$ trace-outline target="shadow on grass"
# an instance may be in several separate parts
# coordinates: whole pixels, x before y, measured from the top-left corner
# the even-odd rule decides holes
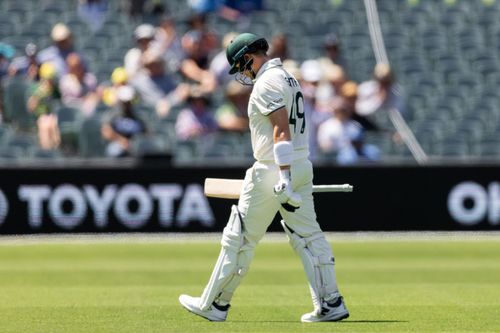
[[[344,321],[332,322],[320,322],[323,323],[348,324],[351,323],[407,323],[410,321],[392,320],[342,320]],[[289,323],[306,324],[310,324],[308,323],[304,323],[298,322],[295,320],[228,320],[228,322],[237,322],[258,323]]]
[[[344,321],[337,322],[340,324],[345,323],[347,324],[348,323],[407,323],[410,321],[392,320],[346,320]]]

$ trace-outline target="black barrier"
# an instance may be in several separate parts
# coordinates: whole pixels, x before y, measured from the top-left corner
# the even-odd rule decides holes
[[[165,169],[143,167],[126,169],[67,168],[55,169],[0,169],[0,234],[15,234],[75,232],[198,232],[221,231],[225,224],[234,200],[208,199],[202,194],[204,177],[243,178],[245,169],[201,168]],[[315,168],[315,184],[350,183],[356,187],[353,193],[315,193],[316,210],[321,227],[327,231],[478,230],[500,230],[500,168],[491,166],[435,166],[431,167],[387,167]],[[280,225],[274,221],[269,230],[281,230]]]

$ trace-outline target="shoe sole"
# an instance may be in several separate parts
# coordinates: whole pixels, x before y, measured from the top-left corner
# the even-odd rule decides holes
[[[189,305],[184,303],[180,300],[179,301],[184,308],[188,311],[205,319],[214,322],[222,322],[226,320],[227,319],[213,318],[206,317],[204,312],[202,312],[195,308],[193,308]]]
[[[349,317],[349,312],[344,312],[346,313],[341,314],[338,316],[331,318],[333,319],[321,320],[301,320],[301,321],[306,323],[315,322],[333,322],[340,321]]]
[[[348,312],[344,314],[339,317],[336,318],[329,321],[340,321],[349,317],[349,313]]]

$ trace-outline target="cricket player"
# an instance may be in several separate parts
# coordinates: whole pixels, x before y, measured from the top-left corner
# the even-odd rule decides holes
[[[301,316],[301,322],[337,321],[348,317],[349,313],[337,286],[332,251],[316,219],[312,192],[313,170],[309,158],[306,118],[304,114],[303,97],[298,81],[284,69],[279,58],[271,59],[267,56],[268,44],[266,40],[250,33],[242,33],[234,38],[225,50],[230,67],[230,74],[236,74],[236,79],[244,84],[254,84],[248,107],[252,145],[256,162],[247,170],[238,204],[233,206],[227,225],[224,229],[221,242],[222,248],[212,274],[201,297],[180,296],[179,301],[189,311],[212,321],[225,321],[233,294],[248,270],[257,244],[261,240],[278,210],[283,219],[282,225],[293,248],[300,257],[308,279],[314,307],[314,311]]]

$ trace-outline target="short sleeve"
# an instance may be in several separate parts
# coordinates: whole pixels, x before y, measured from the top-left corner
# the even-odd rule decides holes
[[[265,78],[265,80],[258,85],[254,101],[259,110],[262,114],[266,116],[279,109],[286,106],[285,101],[285,96],[283,82],[278,75],[273,75]]]

